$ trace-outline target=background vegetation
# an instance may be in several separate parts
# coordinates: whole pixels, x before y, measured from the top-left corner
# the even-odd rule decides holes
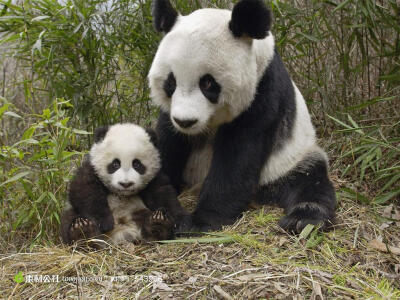
[[[240,226],[227,231],[236,245],[225,249],[228,269],[235,264],[262,269],[264,263],[270,264],[281,274],[295,277],[307,273],[303,292],[318,294],[318,282],[331,293],[356,297],[400,297],[399,286],[390,282],[398,282],[400,263],[393,255],[377,261],[373,254],[365,257],[366,242],[375,238],[400,246],[397,231],[400,225],[392,222],[400,217],[391,209],[400,201],[400,6],[397,0],[294,1],[274,0],[269,3],[274,15],[274,32],[277,47],[293,78],[306,98],[323,147],[327,150],[331,159],[331,175],[336,185],[339,199],[339,226],[336,232],[326,236],[316,232],[297,238],[285,238],[276,226],[280,211],[248,213]],[[151,0],[67,0],[63,1],[47,0],[0,0],[0,252],[21,252],[28,247],[35,250],[38,245],[58,246],[59,217],[65,200],[68,182],[90,144],[92,130],[99,125],[125,121],[131,121],[148,126],[155,120],[158,111],[151,105],[146,77],[160,38],[152,29],[150,12]],[[172,253],[176,254],[172,261],[179,261],[193,250],[193,265],[203,266],[204,278],[211,278],[203,258],[221,253],[218,245],[211,249],[201,246],[189,249],[176,246],[165,246],[148,252],[160,258],[159,270],[181,275],[180,267],[163,261]],[[232,7],[234,1],[218,0],[171,1],[184,14],[201,7]],[[92,274],[116,272],[111,265],[99,267],[95,262],[103,260],[95,256],[78,257]],[[231,284],[233,292],[241,283],[229,275],[221,279],[212,271],[218,283]],[[70,254],[51,249],[50,258],[55,269],[60,256],[67,258]],[[14,271],[15,262],[6,260],[2,269]],[[236,258],[231,252],[248,254],[249,259]],[[31,264],[31,269],[45,262],[44,256]],[[357,249],[363,248],[365,258],[361,261]],[[211,292],[222,297],[219,289],[211,286]],[[139,248],[130,259],[143,263],[136,255]],[[200,279],[197,294],[204,290]],[[8,281],[1,280],[5,285],[3,290],[10,288]],[[293,260],[287,267],[279,266]],[[317,271],[322,269],[335,275]],[[124,267],[123,274],[130,271]],[[127,252],[116,252],[123,256]]]

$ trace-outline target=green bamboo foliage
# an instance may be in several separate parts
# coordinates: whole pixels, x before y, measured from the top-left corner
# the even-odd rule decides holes
[[[398,1],[393,0],[333,1],[304,1],[294,3],[290,1],[271,1],[275,19],[274,27],[277,45],[295,81],[305,96],[321,134],[327,136],[331,135],[333,144],[328,147],[333,163],[332,169],[337,169],[340,178],[350,181],[342,190],[344,194],[366,203],[383,204],[400,198],[400,125],[398,121],[400,116],[400,9]]]
[[[14,5],[2,0],[3,9],[0,19],[0,31],[4,34],[1,44],[7,47],[7,54],[18,60],[26,73],[22,83],[25,93],[25,100],[31,103],[34,110],[38,111],[57,97],[69,98],[76,109],[71,114],[77,123],[90,129],[100,124],[106,124],[126,120],[131,120],[139,122],[147,120],[152,111],[147,103],[149,96],[146,77],[155,49],[157,38],[151,27],[149,16],[150,4],[142,1],[115,1],[108,5],[109,1],[67,1],[64,6],[53,0],[22,1],[20,5]]]

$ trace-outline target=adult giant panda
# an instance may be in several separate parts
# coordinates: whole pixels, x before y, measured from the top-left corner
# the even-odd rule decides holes
[[[256,0],[242,0],[235,5],[232,11],[220,9],[199,9],[186,16],[178,14],[168,0],[154,0],[152,13],[155,29],[165,34],[158,48],[148,76],[153,100],[161,109],[157,127],[163,169],[179,192],[184,184],[191,186],[201,184],[198,204],[190,219],[182,222],[181,231],[218,229],[223,225],[233,223],[253,200],[263,204],[277,204],[285,209],[286,214],[279,222],[280,226],[289,231],[299,232],[308,224],[320,224],[325,228],[334,222],[336,202],[335,192],[327,173],[328,158],[323,150],[317,146],[315,132],[303,97],[289,76],[274,45],[274,36],[270,33],[271,14],[263,2]]]

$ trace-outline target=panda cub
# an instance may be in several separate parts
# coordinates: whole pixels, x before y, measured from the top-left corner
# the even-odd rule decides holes
[[[177,199],[174,188],[170,185],[167,177],[160,173],[161,166],[159,153],[155,145],[156,141],[155,133],[134,124],[127,123],[97,128],[94,135],[95,144],[91,147],[89,156],[78,170],[70,185],[68,200],[68,209],[64,212],[61,222],[61,236],[64,242],[68,244],[78,240],[101,236],[115,244],[145,240],[157,240],[171,238],[174,223],[184,212]]]

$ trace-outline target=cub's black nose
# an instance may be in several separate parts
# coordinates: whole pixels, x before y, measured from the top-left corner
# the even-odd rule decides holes
[[[132,186],[133,186],[134,183],[132,182],[118,182],[119,185],[126,189],[127,188],[128,188]]]
[[[173,118],[176,123],[181,127],[186,129],[191,127],[195,124],[196,124],[198,120],[196,119],[190,119],[182,120],[175,118]]]

